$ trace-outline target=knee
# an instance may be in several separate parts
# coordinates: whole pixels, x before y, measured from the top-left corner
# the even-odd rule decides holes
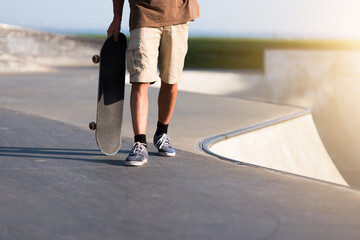
[[[148,83],[132,83],[132,92],[142,93],[143,92],[147,92],[150,84]]]
[[[172,93],[176,93],[177,91],[177,83],[173,84],[169,84],[162,82],[161,84],[161,88],[167,91],[168,92]]]

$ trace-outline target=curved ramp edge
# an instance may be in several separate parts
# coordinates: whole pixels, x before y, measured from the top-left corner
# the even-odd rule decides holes
[[[332,183],[348,186],[348,185],[338,170],[328,154],[319,136],[311,114],[309,110],[303,112],[281,118],[269,123],[260,124],[228,133],[223,134],[208,138],[202,143],[202,149],[207,153],[222,159],[238,162],[245,165],[275,170],[287,173],[299,175]]]

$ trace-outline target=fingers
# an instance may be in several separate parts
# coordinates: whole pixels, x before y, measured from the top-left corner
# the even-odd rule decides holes
[[[119,38],[119,32],[117,31],[107,31],[107,37],[111,37],[109,36],[114,35],[114,41],[117,42]]]
[[[119,38],[119,33],[120,32],[116,31],[114,33],[114,41],[117,42]]]
[[[114,35],[114,41],[118,41],[119,37],[120,27],[120,25],[114,22],[112,22],[112,23],[108,29],[107,32],[107,37],[111,37],[109,36]]]

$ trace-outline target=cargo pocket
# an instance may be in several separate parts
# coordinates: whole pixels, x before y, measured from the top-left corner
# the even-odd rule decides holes
[[[130,41],[129,45],[128,46],[127,67],[128,71],[130,75],[134,75],[140,73],[144,68],[142,53],[141,46],[141,41]]]

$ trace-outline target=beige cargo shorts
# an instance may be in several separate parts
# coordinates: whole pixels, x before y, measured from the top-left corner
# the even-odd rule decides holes
[[[158,80],[158,75],[163,83],[174,84],[180,82],[186,54],[188,47],[188,38],[189,22],[186,23],[162,27],[147,27],[134,29],[130,33],[130,39],[128,47],[127,64],[127,68],[130,75],[130,83],[152,83]]]

